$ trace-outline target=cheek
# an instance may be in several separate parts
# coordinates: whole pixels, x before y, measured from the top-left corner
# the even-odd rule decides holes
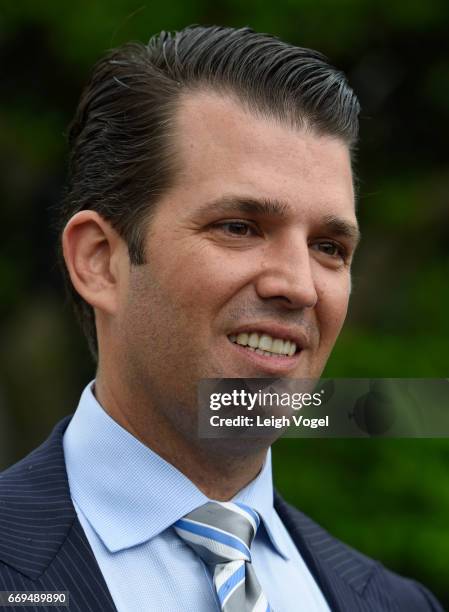
[[[350,292],[350,278],[347,274],[344,278],[336,279],[322,283],[319,293],[319,299],[317,307],[317,315],[319,319],[322,341],[325,342],[334,342],[342,327],[347,314]]]
[[[213,245],[200,244],[190,248],[181,254],[165,271],[165,282],[177,305],[195,316],[205,309],[209,311],[223,304],[229,299],[246,283],[251,279],[253,272],[251,262],[240,253],[229,252],[225,254]]]

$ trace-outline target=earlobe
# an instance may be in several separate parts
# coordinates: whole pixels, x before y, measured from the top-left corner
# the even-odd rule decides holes
[[[112,266],[112,256],[117,245],[118,236],[109,223],[102,219],[98,213],[90,210],[85,210],[76,214],[70,219],[65,228],[62,237],[63,255],[72,284],[81,297],[93,307],[110,314],[114,314],[117,302],[118,280],[116,276],[116,266]]]

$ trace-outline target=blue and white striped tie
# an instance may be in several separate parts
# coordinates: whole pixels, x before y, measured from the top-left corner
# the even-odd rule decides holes
[[[213,580],[220,603],[222,612],[273,612],[256,577],[251,561],[250,548],[260,522],[258,514],[251,508],[241,503],[225,502],[209,502],[175,522],[174,528],[180,537],[209,565],[214,566]]]

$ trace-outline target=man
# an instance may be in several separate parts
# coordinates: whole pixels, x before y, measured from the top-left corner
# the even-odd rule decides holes
[[[350,290],[350,267],[358,236],[350,156],[357,140],[358,101],[344,78],[318,54],[245,29],[191,27],[172,36],[163,32],[146,46],[133,44],[114,51],[97,64],[70,129],[70,176],[61,217],[63,257],[67,283],[97,366],[96,380],[84,390],[76,414],[63,420],[42,446],[3,474],[0,483],[0,589],[7,591],[68,591],[70,610],[230,611],[410,611],[442,610],[435,598],[421,585],[398,576],[341,543],[272,492],[270,440],[208,442],[197,435],[197,384],[200,379],[226,377],[319,377],[345,320]]]

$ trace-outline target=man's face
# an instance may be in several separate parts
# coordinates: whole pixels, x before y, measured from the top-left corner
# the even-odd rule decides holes
[[[239,377],[319,377],[345,319],[350,291],[350,261],[356,241],[352,232],[356,225],[351,168],[348,150],[343,141],[304,130],[295,130],[271,119],[256,117],[230,97],[200,92],[186,96],[178,113],[176,142],[181,170],[173,187],[161,198],[147,235],[147,264],[131,267],[127,285],[123,287],[114,349],[133,391],[170,410],[196,400],[196,383],[200,378]]]

